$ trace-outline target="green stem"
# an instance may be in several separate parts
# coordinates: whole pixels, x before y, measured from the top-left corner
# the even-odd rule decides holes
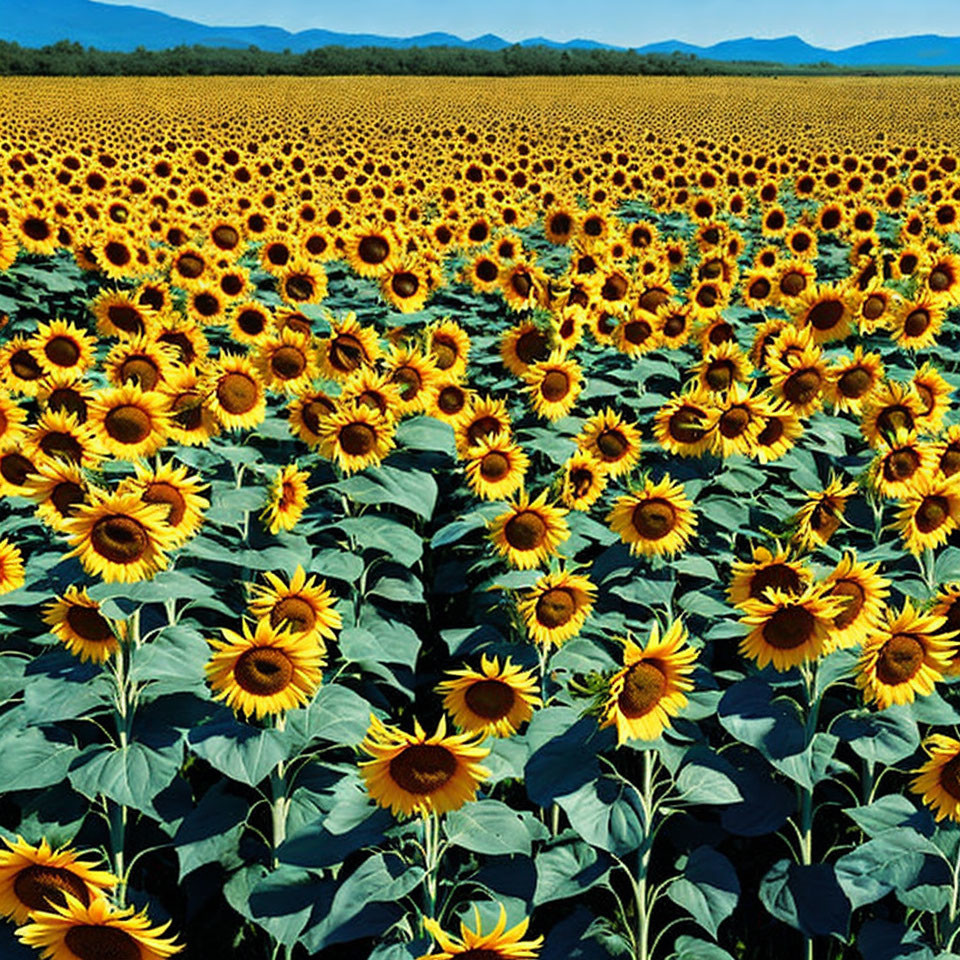
[[[935,593],[937,585],[937,581],[935,569],[935,556],[932,547],[927,547],[924,551],[923,560],[921,566],[923,572],[926,585],[931,596]]]
[[[280,760],[270,776],[271,796],[271,821],[272,829],[271,833],[272,853],[271,865],[273,870],[279,865],[278,852],[286,837],[287,816],[289,811],[290,802],[287,796],[285,777],[285,761]],[[282,732],[285,725],[285,719],[281,713],[275,719],[275,729]]]
[[[654,810],[653,782],[654,778],[654,766],[657,756],[653,750],[648,749],[643,752],[643,767],[641,800],[644,812],[644,837],[638,852],[638,871],[636,887],[637,917],[637,960],[649,960],[651,953],[649,944],[650,932],[650,917],[653,905],[653,898],[648,902],[647,890],[648,882],[648,872],[654,834],[653,816]]]
[[[440,818],[432,809],[422,815],[423,835],[423,844],[425,876],[424,880],[426,896],[426,909],[421,919],[421,932],[426,932],[422,925],[422,920],[426,917],[435,918],[438,896],[440,848]]]

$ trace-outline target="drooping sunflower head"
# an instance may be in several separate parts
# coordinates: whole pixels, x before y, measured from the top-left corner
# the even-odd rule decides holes
[[[0,848],[0,914],[20,924],[25,923],[33,911],[49,911],[55,906],[65,905],[67,893],[85,906],[104,898],[104,894],[116,885],[118,879],[107,871],[98,869],[96,863],[82,858],[82,854],[67,847],[55,850],[44,840],[36,847],[19,838],[13,842],[3,838],[5,849]]]
[[[532,671],[523,669],[506,658],[501,667],[498,657],[489,658],[483,654],[479,670],[467,667],[446,672],[448,678],[437,685],[437,692],[444,695],[444,707],[455,725],[464,732],[504,737],[513,735],[528,721],[541,701],[536,692],[538,684]]]
[[[509,504],[507,510],[495,518],[490,524],[489,537],[499,554],[504,555],[510,564],[519,569],[531,569],[539,566],[551,556],[555,555],[560,544],[569,538],[570,531],[565,518],[567,510],[547,503],[547,490],[531,501],[525,490],[521,490],[517,498]]]
[[[921,796],[923,803],[929,807],[938,823],[945,819],[960,821],[960,741],[942,734],[932,734],[923,741],[922,746],[929,758],[919,769],[914,771],[917,775],[910,783],[911,791]]]
[[[67,587],[66,593],[45,607],[43,619],[70,653],[80,658],[81,662],[103,663],[118,650],[126,631],[126,623],[111,621],[101,613],[99,603],[89,597],[86,589],[72,585]]]
[[[692,677],[698,652],[687,644],[687,632],[681,621],[674,621],[661,638],[659,628],[655,622],[645,646],[641,648],[630,639],[623,639],[623,667],[610,680],[600,727],[615,726],[619,745],[629,740],[655,741],[671,725],[671,719],[679,714],[687,704],[686,694],[694,688]]]
[[[360,748],[372,758],[360,763],[360,770],[371,796],[377,804],[390,810],[395,816],[450,812],[475,799],[480,783],[490,775],[480,763],[489,753],[489,748],[478,745],[484,736],[467,733],[447,736],[445,717],[441,717],[436,733],[428,737],[417,721],[412,735],[396,727],[384,725],[376,716],[371,716],[371,725]]]
[[[827,595],[823,585],[813,584],[798,593],[787,592],[774,587],[767,587],[762,597],[743,601],[740,605],[745,614],[739,619],[750,629],[738,647],[741,655],[754,660],[761,669],[771,663],[776,671],[785,671],[804,663],[815,660],[830,650],[830,631],[835,617],[842,612],[844,604],[840,598]]]
[[[576,452],[563,464],[560,485],[560,499],[565,506],[574,510],[586,511],[598,500],[607,486],[608,474],[603,463],[597,460],[590,453]]]
[[[878,709],[885,709],[891,705],[912,703],[917,695],[926,696],[934,692],[935,685],[950,667],[952,657],[957,647],[954,634],[943,634],[944,618],[916,611],[908,599],[899,612],[889,608],[884,612],[883,621],[864,644],[855,675],[856,684],[862,689],[866,703],[876,703]]]
[[[831,473],[830,480],[822,490],[806,490],[807,501],[792,519],[793,534],[792,540],[800,550],[813,550],[828,542],[841,524],[848,499],[858,491],[856,482],[844,484],[842,479]]]
[[[295,463],[282,467],[271,482],[268,492],[266,504],[260,516],[270,534],[277,534],[280,530],[289,531],[295,527],[308,503],[309,491],[309,472],[300,470]]]
[[[315,639],[287,628],[273,626],[268,618],[261,618],[252,630],[248,621],[244,621],[240,633],[222,627],[223,640],[209,640],[213,652],[205,668],[214,699],[221,700],[237,713],[258,718],[278,714],[307,704],[315,694],[322,681],[323,651]]]
[[[764,425],[757,436],[753,454],[763,465],[781,457],[792,447],[804,431],[803,423],[789,405],[782,402],[770,404],[764,416]]]
[[[879,627],[890,582],[879,574],[879,562],[869,566],[858,561],[854,552],[844,554],[837,566],[822,582],[826,589],[826,595],[843,598],[845,602],[843,610],[835,616],[831,636],[831,644],[835,647],[845,648],[861,644]]]
[[[167,508],[166,524],[169,532],[169,541],[172,546],[180,546],[197,533],[204,522],[204,513],[210,503],[201,493],[207,486],[197,474],[191,475],[185,465],[176,467],[171,463],[163,463],[158,460],[156,466],[151,468],[139,463],[135,463],[136,477],[124,479],[117,491],[138,493],[143,502],[149,504],[159,504]]]
[[[697,516],[682,484],[665,475],[659,482],[647,479],[642,490],[619,497],[607,517],[611,530],[619,535],[622,541],[628,545],[632,554],[655,555],[671,555],[685,550],[697,527]]]
[[[572,637],[578,634],[592,609],[596,598],[596,586],[585,576],[564,572],[544,574],[532,588],[519,599],[517,607],[527,626],[528,637],[536,644],[559,646]]]

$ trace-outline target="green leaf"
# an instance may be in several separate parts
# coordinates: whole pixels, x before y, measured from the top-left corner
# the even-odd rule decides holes
[[[807,747],[802,752],[781,758],[772,758],[773,765],[805,789],[810,790],[817,784],[838,772],[848,769],[845,765],[834,762],[833,757],[840,738],[824,732],[817,732]]]
[[[137,741],[122,747],[97,746],[81,754],[70,768],[69,779],[74,788],[91,799],[100,794],[119,803],[156,817],[152,801],[160,793],[169,786],[179,772],[183,749],[178,745],[158,751]]]
[[[367,596],[378,596],[393,602],[422,604],[426,602],[421,581],[411,574],[407,576],[387,576],[379,578],[367,591]]]
[[[734,960],[731,954],[717,945],[701,939],[686,935],[682,935],[676,939],[674,946],[676,953],[676,960]]]
[[[50,741],[37,726],[21,729],[12,727],[0,734],[0,755],[3,759],[3,792],[37,789],[50,786],[59,782],[67,775],[68,769],[80,752],[70,743]]]
[[[410,567],[421,558],[423,547],[423,541],[419,534],[395,520],[379,515],[368,515],[361,517],[352,517],[341,520],[336,526],[355,541],[360,548],[378,550],[388,555],[405,567]]]
[[[250,914],[255,923],[264,928],[276,940],[288,946],[294,945],[317,905],[330,902],[333,885],[328,881],[321,881],[310,871],[280,863],[277,868],[264,875],[250,891],[248,901]]]
[[[255,728],[242,725],[231,716],[221,715],[221,718],[202,725],[191,731],[189,735],[190,751],[230,778],[254,787],[266,777],[279,761],[287,757],[283,736],[274,729],[259,730]]]
[[[586,890],[605,882],[612,862],[593,847],[567,832],[538,853],[534,861],[537,879],[533,900],[534,906],[558,900],[581,896]]]
[[[139,681],[164,681],[165,689],[174,688],[187,691],[204,686],[205,678],[204,667],[210,656],[210,646],[201,634],[194,627],[183,625],[167,626],[148,643],[131,650],[130,677]]]
[[[445,832],[450,843],[471,851],[492,855],[521,854],[527,857],[531,855],[532,835],[541,838],[546,829],[526,811],[515,811],[502,802],[490,799],[483,799],[466,805],[448,814],[445,823]]]
[[[849,711],[837,717],[831,725],[831,732],[845,740],[856,754],[868,761],[891,765],[913,754],[919,747],[920,737],[916,721],[904,706],[892,706],[880,712],[863,709]]]
[[[363,739],[369,726],[372,709],[368,701],[349,688],[341,684],[332,684],[322,687],[312,701],[305,707],[287,712],[285,729],[280,736],[282,741],[291,745],[293,752],[298,752],[308,745],[320,741],[356,746]]]
[[[699,804],[734,804],[743,801],[743,797],[735,781],[737,771],[725,760],[705,747],[695,746],[688,751],[684,759],[684,763],[676,779],[676,786],[680,799],[688,803]]]
[[[668,887],[668,895],[673,902],[689,912],[697,922],[715,938],[721,922],[732,914],[739,900],[740,886],[736,872],[728,859],[711,847],[701,846],[692,851],[683,868],[683,876]]]
[[[457,454],[453,429],[449,424],[434,418],[425,416],[419,416],[403,420],[397,429],[396,438],[398,446],[416,450],[443,453],[453,457]]]
[[[854,820],[867,836],[872,838],[891,828],[907,824],[927,836],[933,835],[934,824],[929,812],[925,809],[919,810],[908,797],[894,794],[882,797],[870,804],[846,809],[844,812]]]
[[[217,783],[204,795],[199,804],[181,823],[171,843],[178,856],[180,881],[192,871],[209,863],[219,862],[228,870],[237,868],[243,861],[238,852],[238,846],[248,811],[248,803],[246,799],[230,792],[226,782],[222,781]]]
[[[799,865],[786,859],[776,862],[761,881],[759,892],[760,900],[771,915],[810,937],[835,934],[845,938],[849,927],[851,906],[830,864]]]
[[[644,838],[644,818],[643,809],[635,789],[612,777],[603,776],[585,783],[573,793],[557,798],[557,802],[566,813],[574,830],[586,841],[592,845],[621,857],[639,848]]]
[[[376,468],[369,468],[363,472],[340,481],[334,487],[354,502],[366,504],[392,504],[403,507],[426,519],[431,517],[435,508],[438,492],[436,481],[429,473],[412,469],[407,471],[386,464]]]

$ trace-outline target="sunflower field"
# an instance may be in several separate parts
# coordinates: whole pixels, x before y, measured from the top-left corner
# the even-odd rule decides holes
[[[220,960],[603,960],[948,960],[960,957],[960,162],[960,84],[949,79],[351,79],[0,80],[0,956],[5,960]]]

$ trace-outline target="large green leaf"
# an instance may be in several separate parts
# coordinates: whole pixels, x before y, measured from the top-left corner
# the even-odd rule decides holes
[[[727,858],[711,847],[701,846],[693,850],[682,866],[683,875],[668,887],[668,896],[679,906],[689,912],[698,923],[714,937],[716,937],[720,923],[731,915],[737,904],[740,893],[740,884],[735,870]]]
[[[489,855],[521,854],[527,857],[531,855],[533,838],[542,839],[547,833],[546,828],[528,812],[515,810],[499,801],[488,798],[467,804],[447,815],[444,826],[446,835],[450,843],[468,850]]]

